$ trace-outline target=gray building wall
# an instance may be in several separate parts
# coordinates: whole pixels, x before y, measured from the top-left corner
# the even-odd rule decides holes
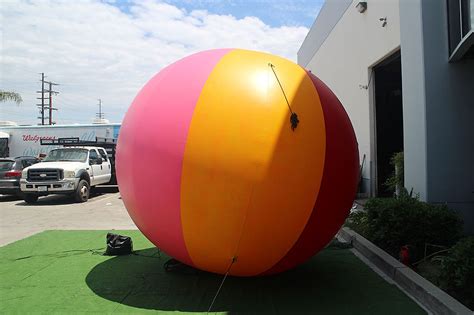
[[[466,231],[474,235],[474,60],[465,60],[455,63],[449,63],[447,6],[445,1],[419,0],[402,0],[400,4],[401,46],[403,93],[405,170],[405,186],[420,194],[421,199],[433,203],[446,203],[451,208],[461,213],[464,219]]]

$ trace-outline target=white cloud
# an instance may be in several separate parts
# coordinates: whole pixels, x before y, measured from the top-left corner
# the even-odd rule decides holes
[[[195,52],[212,48],[231,47],[259,50],[268,52],[295,60],[297,51],[307,32],[307,28],[286,26],[270,27],[255,17],[236,18],[230,15],[215,15],[203,10],[188,12],[175,6],[153,0],[132,2],[127,13],[108,3],[90,0],[82,1],[2,1],[0,31],[2,36],[1,53],[1,89],[18,91],[25,101],[18,107],[9,103],[0,104],[0,120],[12,120],[24,123],[37,123],[35,110],[36,96],[34,92],[40,88],[38,72],[45,72],[49,79],[61,84],[57,89],[61,92],[55,99],[59,109],[55,119],[60,123],[90,122],[96,111],[97,98],[102,98],[107,119],[120,122],[126,110],[140,88],[158,71],[172,62]]]

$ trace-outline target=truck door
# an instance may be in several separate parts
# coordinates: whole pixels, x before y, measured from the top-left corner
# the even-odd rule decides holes
[[[110,182],[111,178],[112,169],[111,168],[111,163],[105,150],[101,148],[97,148],[98,152],[103,161],[101,165],[101,176],[100,183],[102,184]]]
[[[96,150],[92,148],[89,152],[90,173],[90,186],[94,186],[100,183],[100,179],[101,165],[98,165],[97,162],[99,156]]]

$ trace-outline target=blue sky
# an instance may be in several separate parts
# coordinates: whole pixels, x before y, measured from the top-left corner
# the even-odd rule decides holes
[[[54,97],[54,103],[58,109],[55,120],[58,124],[91,123],[97,110],[97,99],[101,99],[106,118],[113,122],[120,122],[140,88],[154,75],[171,63],[193,53],[213,48],[240,48],[268,52],[297,62],[297,53],[322,4],[321,0],[272,1],[268,0],[91,0],[72,1],[50,0],[31,1],[24,0],[0,0],[2,44],[0,48],[0,88],[20,93],[24,101],[18,106],[13,103],[3,103],[0,107],[0,120],[10,120],[22,124],[37,124],[36,93],[40,88],[39,73],[44,72],[49,80],[61,84],[56,88],[60,93]]]
[[[231,15],[239,19],[249,16],[254,16],[258,18],[268,25],[275,27],[284,25],[291,26],[300,26],[311,27],[321,7],[325,0],[232,0],[164,0],[162,1],[186,10],[189,12],[195,10],[205,10],[212,14],[225,15]],[[129,8],[132,1],[128,0],[104,0],[116,6],[125,12],[129,12]]]

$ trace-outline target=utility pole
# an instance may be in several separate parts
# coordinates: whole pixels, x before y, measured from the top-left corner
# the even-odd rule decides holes
[[[41,116],[37,118],[40,119],[40,125],[45,125],[45,120],[47,119],[50,125],[56,124],[53,120],[53,111],[58,109],[53,107],[53,97],[52,99],[53,94],[58,94],[59,92],[53,90],[53,85],[59,85],[59,84],[45,80],[46,75],[45,77],[44,73],[41,73],[41,91],[37,91],[37,93],[41,93],[41,97],[36,98],[41,100],[41,104],[35,104],[38,106]],[[45,114],[45,109],[50,113],[46,118]],[[45,84],[49,84],[49,89],[45,89]],[[47,97],[45,97],[45,93],[49,93]],[[44,100],[48,100],[47,104]]]
[[[37,91],[37,93],[41,93],[41,97],[36,98],[41,100],[41,104],[37,104],[38,108],[39,108],[39,112],[41,116],[37,118],[41,120],[40,125],[44,125],[44,115],[45,99],[44,95],[45,90],[44,85],[45,84],[44,77],[45,79],[44,73],[40,73],[41,75],[41,91]]]
[[[100,119],[104,119],[104,114],[101,109],[102,105],[102,100],[100,99],[98,99],[99,103],[98,104],[99,108],[99,112],[97,113],[96,114],[97,117],[100,121]]]
[[[47,108],[49,111],[49,117],[48,115],[49,121],[49,125],[52,125],[56,123],[53,120],[53,110],[57,110],[58,109],[53,107],[53,101],[52,96],[53,94],[57,94],[60,92],[54,91],[53,90],[53,85],[59,85],[59,84],[47,81],[44,81],[49,84],[49,91],[48,89],[49,97],[49,103]]]

